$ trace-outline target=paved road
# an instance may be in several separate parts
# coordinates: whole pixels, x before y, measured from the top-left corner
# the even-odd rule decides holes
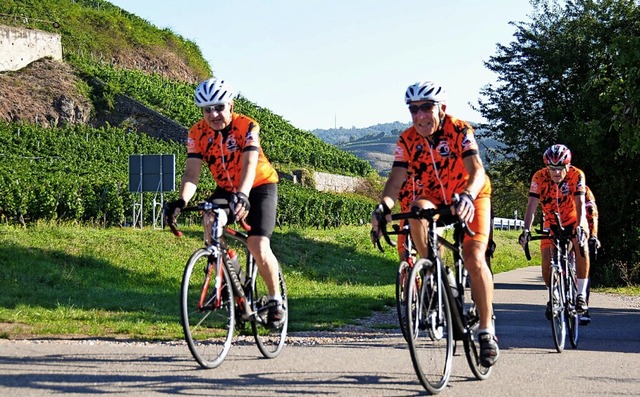
[[[170,394],[220,396],[242,395],[263,396],[295,396],[316,395],[339,396],[413,396],[426,394],[414,373],[406,344],[397,332],[383,334],[351,335],[343,334],[338,338],[322,339],[323,343],[305,343],[306,339],[294,335],[279,358],[272,360],[261,359],[257,349],[252,342],[241,342],[233,348],[223,365],[213,370],[200,370],[183,343],[153,343],[98,341],[0,341],[0,396],[85,395],[92,394],[141,396]],[[582,328],[579,349],[568,346],[562,354],[555,353],[549,324],[544,318],[545,293],[537,266],[496,275],[495,309],[502,355],[490,379],[476,382],[462,354],[455,357],[452,379],[443,395],[485,394],[494,396],[567,395],[640,395],[640,300],[593,293],[591,300],[593,324]]]

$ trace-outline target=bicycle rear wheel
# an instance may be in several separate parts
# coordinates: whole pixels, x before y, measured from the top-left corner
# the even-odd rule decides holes
[[[256,274],[253,283],[253,288],[248,298],[253,301],[252,308],[257,312],[257,317],[251,324],[254,337],[259,350],[265,358],[274,358],[278,356],[284,347],[286,340],[288,325],[288,301],[286,283],[281,269],[278,269],[279,280],[278,286],[282,297],[282,306],[284,313],[284,320],[278,328],[272,329],[266,327],[268,310],[267,303],[268,290],[262,278]]]
[[[576,311],[577,283],[575,269],[570,269],[570,270],[566,278],[566,317],[569,340],[571,345],[574,349],[578,347],[580,314]]]
[[[465,316],[465,318],[467,333],[463,340],[463,344],[468,365],[476,378],[480,380],[486,379],[489,377],[493,367],[485,367],[480,362],[480,347],[478,337],[479,319],[475,303],[472,302]]]
[[[410,275],[411,269],[410,265],[406,261],[402,261],[399,266],[396,278],[396,286],[395,290],[396,298],[396,306],[399,325],[403,336],[408,342],[409,335],[407,319],[407,300],[406,296],[407,292],[407,281]]]
[[[566,327],[564,303],[564,292],[562,286],[562,274],[556,269],[552,267],[550,276],[549,299],[551,306],[552,317],[551,321],[554,344],[558,352],[562,352],[564,349],[566,333]]]
[[[216,267],[215,260],[207,250],[201,249],[193,254],[188,261],[184,271],[181,289],[181,320],[186,341],[193,356],[200,365],[205,368],[215,368],[222,363],[230,349],[234,333],[235,313],[233,300],[234,298],[229,277],[225,267],[221,266],[221,274],[217,277],[222,277],[220,291],[216,291]],[[209,267],[209,260],[213,261]]]
[[[409,310],[407,310],[409,337],[408,342],[413,365],[421,384],[431,393],[436,394],[445,388],[451,373],[453,354],[453,335],[450,305],[442,285],[438,285],[432,273],[434,267],[431,261],[421,258],[414,266],[410,275],[407,291],[407,303]],[[437,295],[441,290],[440,299]]]

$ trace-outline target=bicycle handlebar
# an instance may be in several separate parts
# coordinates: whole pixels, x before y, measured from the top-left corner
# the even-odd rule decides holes
[[[455,193],[451,205],[441,205],[440,207],[427,209],[420,209],[416,207],[412,208],[409,212],[404,212],[390,215],[392,221],[396,220],[413,219],[425,219],[432,223],[436,217],[441,216],[453,215],[450,207],[457,205],[459,201],[459,195]],[[378,222],[378,228],[388,245],[392,246],[396,246],[396,243],[391,240],[389,236],[391,234],[396,234],[405,233],[395,225],[392,226],[394,230],[393,232],[386,231],[388,222],[384,214],[378,214],[377,218]],[[373,230],[371,230],[371,236],[374,243],[381,252],[384,252],[384,248],[380,242],[379,235]],[[476,233],[469,229],[468,225],[464,222],[459,219],[455,223],[460,223],[466,234],[473,237]]]
[[[528,242],[532,240],[555,239],[557,237],[561,239],[570,239],[575,236],[578,238],[579,251],[582,257],[585,253],[584,244],[582,237],[582,228],[578,226],[574,234],[572,230],[569,234],[566,228],[562,226],[561,220],[558,212],[554,212],[554,216],[556,220],[556,224],[547,229],[537,230],[535,231],[544,235],[537,236],[529,236],[528,240],[523,247],[524,252],[527,259],[529,262],[531,258]]]
[[[196,206],[192,206],[183,208],[180,212],[207,211],[211,211],[217,209],[224,209],[229,208],[232,215],[234,212],[235,204],[234,202],[230,202],[226,204],[212,203],[213,202],[203,201]],[[180,237],[184,234],[177,228],[177,224],[174,222],[168,222],[168,225],[171,231],[175,236]],[[251,226],[247,224],[245,218],[239,221],[242,228],[243,228],[247,231],[251,231]]]

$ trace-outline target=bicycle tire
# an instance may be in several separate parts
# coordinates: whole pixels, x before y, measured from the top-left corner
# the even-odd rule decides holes
[[[551,324],[553,340],[556,350],[560,353],[564,350],[566,334],[566,327],[564,303],[564,292],[562,286],[562,274],[556,269],[552,267],[550,275],[549,300],[551,304],[551,311],[552,315]]]
[[[417,309],[407,311],[410,326],[408,343],[414,369],[422,385],[432,394],[437,394],[446,387],[451,373],[453,356],[453,334],[450,304],[442,284],[438,285],[431,273],[433,266],[431,261],[423,258],[417,261],[411,272],[407,289],[408,307],[413,307]],[[438,319],[438,303],[440,307],[441,317]],[[438,291],[441,291],[442,299],[438,299]],[[413,318],[417,314],[417,318]]]
[[[234,335],[235,314],[234,303],[234,297],[230,279],[225,266],[221,267],[222,275],[220,299],[216,298],[217,294],[215,290],[215,274],[209,279],[206,293],[207,299],[213,299],[206,309],[199,309],[203,287],[205,283],[207,266],[211,253],[205,249],[199,249],[189,258],[184,271],[181,287],[181,320],[186,342],[192,355],[203,368],[215,368],[222,363],[229,352]]]
[[[575,264],[571,264],[566,279],[566,317],[568,333],[570,344],[574,349],[578,347],[580,314],[576,311],[577,287],[577,281],[575,269]]]
[[[287,335],[289,312],[287,290],[284,275],[279,267],[278,272],[279,283],[278,284],[282,298],[282,306],[284,313],[284,319],[280,326],[275,329],[271,329],[266,326],[268,309],[266,306],[268,291],[266,285],[260,276],[255,276],[252,282],[253,286],[249,298],[252,303],[252,308],[256,311],[257,317],[251,323],[252,331],[258,348],[264,357],[269,359],[277,357],[282,350],[285,344]]]
[[[409,333],[407,319],[407,299],[406,299],[408,280],[410,275],[411,269],[410,265],[406,261],[402,261],[399,266],[396,276],[396,286],[395,290],[396,302],[396,308],[400,329],[404,338],[408,343]]]
[[[465,316],[465,320],[466,334],[463,340],[463,345],[467,362],[474,376],[479,380],[484,380],[490,376],[493,366],[485,367],[480,362],[480,349],[478,337],[479,319],[475,304],[472,300]],[[495,327],[494,321],[492,318],[493,326]]]

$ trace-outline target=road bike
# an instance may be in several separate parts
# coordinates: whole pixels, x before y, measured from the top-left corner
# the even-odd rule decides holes
[[[478,337],[479,318],[477,310],[470,293],[468,276],[464,266],[462,254],[462,242],[464,233],[471,235],[475,234],[467,226],[451,213],[450,205],[430,209],[414,208],[410,211],[391,215],[391,220],[416,219],[425,219],[429,222],[428,234],[429,257],[418,259],[414,264],[404,287],[405,292],[406,318],[401,321],[401,327],[406,327],[408,344],[414,369],[422,385],[432,394],[437,394],[447,386],[451,373],[453,356],[457,341],[462,341],[468,365],[477,379],[483,380],[490,376],[493,367],[484,367],[480,361],[480,351]],[[387,222],[384,216],[378,216],[379,228],[387,244],[394,245],[387,230]],[[453,237],[452,241],[438,234],[438,227],[449,226],[453,228]],[[453,269],[446,265],[441,248],[453,254]],[[382,252],[382,245],[378,239],[373,240]],[[454,196],[454,206],[457,201]]]
[[[267,286],[258,274],[257,264],[247,247],[247,234],[231,227],[227,224],[228,212],[233,214],[233,204],[224,200],[203,201],[196,206],[183,208],[182,212],[198,211],[202,214],[205,246],[195,251],[188,260],[183,275],[180,296],[181,320],[186,341],[193,356],[203,368],[215,368],[223,362],[231,347],[235,332],[244,332],[247,323],[251,323],[251,330],[258,348],[265,358],[274,358],[279,355],[285,344],[288,325],[288,309],[287,290],[282,270],[278,268],[279,282],[278,287],[282,296],[282,306],[284,313],[284,320],[278,328],[274,329],[267,328]],[[169,224],[170,228],[177,237],[183,235],[174,224]],[[241,222],[245,230],[250,230],[249,226]],[[244,262],[244,269],[239,265]]]
[[[550,268],[550,283],[548,291],[551,311],[551,323],[553,340],[557,352],[563,352],[567,333],[572,347],[578,348],[580,314],[576,311],[577,287],[577,278],[575,258],[575,252],[573,248],[572,239],[577,236],[578,242],[582,241],[580,227],[575,230],[563,227],[558,212],[553,213],[557,223],[549,228],[536,231],[541,235],[529,237],[529,240],[536,240],[549,239],[553,241],[553,253]],[[527,260],[531,260],[528,242],[523,247]],[[584,247],[580,245],[580,254],[584,255]]]

